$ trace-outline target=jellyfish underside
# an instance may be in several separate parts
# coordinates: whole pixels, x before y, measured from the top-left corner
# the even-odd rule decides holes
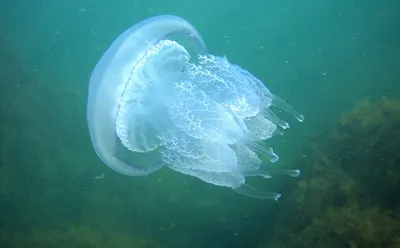
[[[261,199],[278,199],[280,194],[259,191],[245,183],[245,178],[259,176],[270,179],[271,175],[258,156],[264,156],[272,162],[276,162],[278,157],[271,148],[266,148],[262,145],[263,141],[272,137],[278,126],[288,128],[287,124],[281,125],[282,121],[270,111],[268,103],[285,111],[302,121],[302,116],[298,114],[282,100],[272,94],[260,83],[242,73],[243,69],[231,64],[226,58],[209,55],[201,55],[197,58],[198,64],[191,63],[189,55],[183,46],[171,40],[161,40],[149,48],[144,63],[133,70],[131,77],[138,80],[131,83],[123,97],[120,111],[117,116],[117,134],[127,148],[134,152],[148,152],[158,149],[161,160],[170,168],[178,172],[196,177],[204,181],[215,185],[229,187],[242,194]],[[141,132],[143,123],[151,124],[151,146]],[[298,176],[298,170],[285,172],[291,176]],[[142,114],[147,105],[151,114]],[[135,109],[142,110],[135,114]],[[172,67],[176,71],[170,71]],[[146,145],[142,144],[146,140]]]
[[[280,194],[261,191],[247,184],[245,178],[250,177],[262,177],[268,179],[274,174],[283,174],[295,177],[299,175],[299,170],[269,169],[270,164],[261,161],[260,156],[272,163],[276,162],[279,158],[270,147],[265,147],[264,142],[289,127],[288,123],[282,120],[272,111],[271,107],[279,108],[301,122],[305,119],[283,100],[271,93],[260,80],[244,69],[229,62],[227,58],[204,53],[191,55],[182,45],[175,41],[166,38],[158,40],[146,47],[140,62],[131,68],[129,79],[123,93],[118,100],[119,104],[114,121],[116,134],[122,145],[131,153],[150,153],[158,156],[158,160],[177,172],[196,177],[208,183],[231,188],[241,194],[260,199],[278,199]]]

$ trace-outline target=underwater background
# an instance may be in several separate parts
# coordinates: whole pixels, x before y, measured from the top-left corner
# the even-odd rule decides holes
[[[0,0],[0,247],[69,247],[196,248],[253,247],[257,248],[294,247],[400,247],[400,0],[342,0],[273,0],[201,0],[129,0],[72,0],[66,1],[44,0]],[[277,164],[285,168],[299,168],[302,173],[299,178],[275,177],[268,180],[252,178],[250,183],[260,189],[284,193],[279,201],[253,199],[237,194],[229,188],[217,187],[165,168],[147,177],[128,177],[109,169],[96,155],[91,145],[86,120],[86,107],[89,78],[92,70],[104,51],[121,32],[139,21],[160,14],[172,14],[185,18],[197,28],[212,54],[228,57],[231,62],[240,65],[262,80],[271,91],[284,99],[306,117],[304,123],[293,123],[284,136],[270,141],[281,158]]]

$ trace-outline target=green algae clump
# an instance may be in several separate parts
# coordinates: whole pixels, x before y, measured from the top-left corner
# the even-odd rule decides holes
[[[315,139],[306,151],[307,157],[299,162],[304,173],[282,209],[272,239],[259,247],[324,247],[373,248],[377,247],[394,248],[400,247],[400,168],[400,100],[383,98],[376,103],[367,100],[360,103],[351,111],[344,114],[340,120],[332,127],[329,133]]]

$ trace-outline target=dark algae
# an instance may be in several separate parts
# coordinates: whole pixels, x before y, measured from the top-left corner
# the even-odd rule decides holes
[[[400,247],[400,104],[400,100],[383,98],[376,103],[368,100],[362,101],[351,111],[343,115],[327,134],[315,139],[307,150],[307,157],[301,160],[302,176],[286,202],[276,225],[273,238],[265,247],[344,247],[353,248],[360,247],[364,248],[385,247],[390,248]]]

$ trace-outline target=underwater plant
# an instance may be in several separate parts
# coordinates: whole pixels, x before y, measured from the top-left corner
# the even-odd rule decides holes
[[[354,110],[344,114],[340,120],[333,126],[329,134],[318,137],[305,152],[308,156],[300,161],[304,173],[285,203],[285,207],[281,209],[280,217],[276,225],[273,238],[259,247],[346,247],[350,248],[363,247],[378,247],[393,248],[400,247],[400,201],[398,195],[400,191],[400,156],[398,152],[400,148],[400,100],[383,98],[375,104],[365,100],[358,104]]]

